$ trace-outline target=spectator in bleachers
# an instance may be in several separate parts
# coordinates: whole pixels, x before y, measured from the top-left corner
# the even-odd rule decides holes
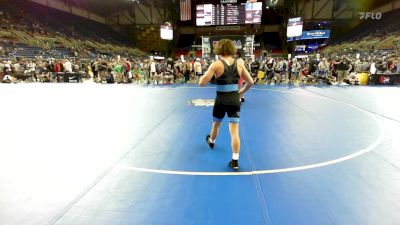
[[[163,79],[164,83],[171,84],[169,83],[173,83],[174,78],[173,74],[173,70],[170,64],[168,64],[167,67],[166,71],[162,73],[164,73]]]
[[[330,66],[329,63],[325,57],[319,62],[318,67],[319,75],[324,76],[324,77],[328,75],[329,67]]]
[[[160,74],[161,74],[162,77],[164,77],[167,70],[167,63],[164,61],[162,61],[158,63],[157,69],[157,73]]]
[[[347,79],[349,72],[350,66],[350,62],[347,58],[346,55],[343,55],[340,60],[337,67],[337,83],[339,84],[343,83],[343,80],[346,79]]]
[[[191,74],[193,71],[193,65],[190,60],[187,60],[184,64],[184,72],[185,82],[188,82],[190,80]]]
[[[182,79],[183,71],[183,64],[181,60],[182,59],[178,59],[174,66],[175,70],[176,78],[181,79]]]
[[[62,70],[66,73],[70,73],[74,72],[72,70],[72,66],[71,62],[67,59],[65,59],[63,65],[63,69],[65,70]]]
[[[363,68],[364,70],[363,66],[364,68],[364,60],[362,59],[357,59],[355,63],[354,64],[354,69],[356,73],[360,73],[364,71]]]
[[[36,71],[36,67],[35,63],[30,60],[29,60],[27,64],[26,65],[26,70],[24,72],[25,74],[30,73],[32,73]]]
[[[202,76],[203,72],[202,66],[200,62],[200,60],[201,59],[197,58],[195,63],[194,64],[194,70],[196,74],[196,78],[200,78],[198,77]]]
[[[299,74],[301,69],[301,65],[298,61],[297,58],[294,58],[292,61],[291,71],[291,75],[292,83],[299,79]]]
[[[143,61],[138,65],[141,65],[141,67],[143,71],[144,81],[145,79],[147,84],[149,84],[151,81],[150,64],[150,63],[147,59]]]
[[[283,59],[279,58],[278,57],[275,67],[275,73],[273,78],[271,79],[274,81],[273,83],[271,82],[272,85],[276,84],[280,84],[282,81],[282,76],[285,72],[286,68],[285,67],[285,63]]]
[[[4,77],[4,65],[2,61],[0,61],[0,81],[2,81]]]
[[[122,62],[122,63],[124,67],[123,80],[124,78],[123,82],[125,83],[128,83],[129,79],[131,79],[132,75],[131,74],[132,65],[129,59],[125,58]]]
[[[123,83],[124,81],[124,66],[122,62],[123,61],[118,60],[114,62],[113,70],[113,74],[114,78],[117,83]]]
[[[159,67],[161,66],[153,60],[153,62],[151,63],[151,67],[153,64],[156,69],[154,70],[157,71],[152,73],[154,84],[158,84],[162,83],[163,75],[164,74],[157,72],[160,71]],[[153,68],[150,69],[153,70]]]
[[[62,72],[63,70],[63,63],[62,65],[61,60],[57,60],[59,61],[54,61],[54,72],[57,73]]]
[[[98,81],[105,80],[107,76],[108,66],[107,62],[108,61],[99,59],[97,60],[98,68],[98,75],[95,79],[95,80],[98,79]]]
[[[4,73],[3,82],[10,83],[15,81],[15,78],[11,76],[12,74],[12,66],[11,61],[7,60],[9,61],[4,61],[4,65],[3,69]]]
[[[152,79],[155,84],[156,82],[157,70],[155,61],[152,58],[149,63],[150,71],[150,79]]]
[[[142,73],[143,73],[139,65],[135,64],[137,65],[134,65],[134,66],[131,72],[132,72],[133,79],[134,83],[138,83],[139,84],[141,83]]]
[[[376,60],[374,59],[373,58],[370,68],[370,74],[376,74],[377,72],[376,64]]]
[[[51,75],[50,71],[47,71],[47,67],[46,63],[42,61],[38,61],[36,69],[38,71],[36,71],[38,79],[42,82],[50,82],[51,80]]]
[[[370,68],[371,63],[365,58],[363,58],[362,61],[363,62],[362,65],[362,71],[364,72],[368,72]]]
[[[399,56],[395,62],[396,62],[396,73],[399,74],[400,74],[400,58]]]
[[[98,77],[99,71],[99,59],[94,61],[93,61],[91,65],[91,69],[93,73],[94,78],[96,79]]]
[[[16,60],[16,61],[13,62],[12,67],[12,72],[13,70],[16,74],[17,73],[21,71],[24,70],[24,67],[21,66],[20,62]]]

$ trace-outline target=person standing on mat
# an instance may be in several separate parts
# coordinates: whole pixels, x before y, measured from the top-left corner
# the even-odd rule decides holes
[[[249,73],[243,64],[238,63],[233,57],[235,56],[237,50],[233,42],[228,39],[221,39],[215,46],[214,54],[221,56],[219,60],[211,64],[206,73],[200,78],[199,82],[200,86],[206,86],[215,75],[217,87],[216,99],[213,110],[213,122],[211,132],[210,134],[206,136],[206,141],[210,148],[213,148],[218,134],[221,123],[226,113],[228,114],[229,120],[229,129],[231,138],[232,158],[228,165],[234,170],[239,170],[239,165],[238,161],[239,159],[240,145],[239,128],[240,106],[239,96],[246,92],[254,83]],[[238,85],[239,80],[242,76],[247,83],[239,90]]]

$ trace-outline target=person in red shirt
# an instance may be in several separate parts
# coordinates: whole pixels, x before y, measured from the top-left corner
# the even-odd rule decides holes
[[[61,72],[62,72],[62,66],[61,61],[57,61],[56,65],[55,63],[54,72],[58,73]]]
[[[60,60],[59,60],[55,62],[54,65],[54,76],[52,76],[56,79],[57,79],[58,82],[62,81],[63,77],[63,75],[59,75],[59,73],[61,73],[63,69],[62,64]]]
[[[130,62],[129,59],[125,59],[124,62],[124,69],[125,67],[124,76],[124,83],[128,83],[129,81],[129,72],[131,71],[131,67],[132,67]]]

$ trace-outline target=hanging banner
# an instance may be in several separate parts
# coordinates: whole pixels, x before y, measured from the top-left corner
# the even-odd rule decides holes
[[[306,45],[299,45],[295,46],[295,52],[305,52],[306,50]]]
[[[304,31],[301,37],[302,40],[309,39],[325,39],[330,38],[330,30],[313,30],[309,31]]]
[[[254,42],[254,36],[252,35],[224,35],[222,36],[203,36],[202,39],[202,45],[203,57],[213,57],[215,56],[214,52],[214,48],[220,39],[229,39],[233,41],[236,47],[238,52],[240,53],[242,57],[251,58],[253,54]]]
[[[311,44],[307,45],[307,50],[308,52],[312,52],[318,49],[320,46],[319,44]]]
[[[308,31],[303,31],[302,35],[299,37],[288,37],[287,40],[290,41],[299,40],[316,39],[329,39],[330,37],[330,30],[312,30]]]

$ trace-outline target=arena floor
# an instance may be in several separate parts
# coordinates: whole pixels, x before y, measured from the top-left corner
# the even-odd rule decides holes
[[[312,86],[256,86],[246,94],[246,101],[242,106],[240,131],[242,144],[239,172],[231,172],[227,165],[231,157],[230,142],[226,118],[214,150],[210,150],[205,142],[205,135],[210,131],[212,104],[205,100],[215,98],[215,87],[200,88],[194,85],[151,86],[86,84],[16,84],[0,85],[0,225],[230,225],[348,225],[394,225],[400,223],[400,89],[396,87]]]

